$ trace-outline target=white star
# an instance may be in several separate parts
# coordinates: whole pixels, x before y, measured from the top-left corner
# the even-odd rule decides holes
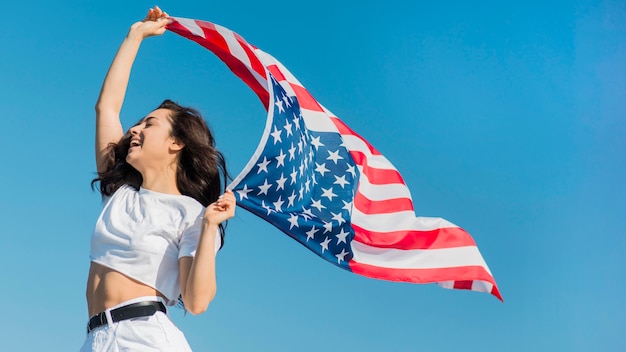
[[[333,160],[336,165],[339,159],[343,159],[344,158],[340,156],[339,153],[340,150],[338,148],[338,150],[334,152],[328,151],[329,155],[330,156],[326,159],[329,160]]]
[[[330,242],[331,241],[329,237],[325,237],[327,238],[322,242],[320,244],[322,248],[322,252],[323,254],[325,250],[328,250],[328,245]]]
[[[263,208],[267,210],[267,215],[270,215],[273,210],[268,206],[270,205],[266,205],[263,200],[262,202],[262,206],[261,204],[262,208]]]
[[[321,204],[321,200],[315,201],[317,200],[312,199],[312,204],[311,206],[316,208],[319,210],[317,211],[322,211],[323,207],[324,209],[326,208],[325,206]]]
[[[332,222],[329,222],[323,221],[324,225],[323,226],[325,230],[324,233],[331,232],[332,232]]]
[[[245,197],[247,200],[248,196],[247,198],[248,193],[252,192],[252,189],[249,189],[247,186],[247,184],[245,184],[243,189],[241,190],[237,190],[238,195],[239,193],[240,199],[241,200],[243,200]]]
[[[297,172],[294,165],[293,170],[291,174],[290,173],[291,179],[290,185],[296,183],[297,173]]]
[[[292,190],[292,194],[288,197],[289,202],[288,203],[288,207],[293,206],[294,204],[294,203],[296,196],[295,190]]]
[[[286,156],[287,155],[283,153],[282,149],[280,150],[280,154],[274,158],[277,160],[277,168],[281,166],[281,165],[284,166],[284,160]]]
[[[299,166],[299,175],[302,176],[304,175],[304,172],[305,166],[303,162],[301,162]]]
[[[306,232],[307,236],[307,241],[306,239],[307,243],[309,239],[314,239],[314,235],[320,230],[318,229],[316,229],[314,225],[310,230]]]
[[[341,209],[347,210],[350,215],[352,212],[352,202],[347,202],[344,200],[341,201],[344,203],[344,207]]]
[[[284,185],[287,179],[288,178],[285,178],[283,173],[282,172],[280,178],[276,180],[277,184],[277,190],[279,190],[284,189]]]
[[[295,113],[293,114],[294,118],[292,121],[293,121],[297,131],[298,129],[299,131],[299,119],[295,114]]]
[[[302,185],[299,190],[299,196],[298,200],[302,200],[303,198],[304,191],[304,187]]]
[[[303,210],[301,215],[307,220],[311,220],[310,219],[315,216],[314,215],[311,211],[311,209],[308,209],[303,206],[302,208]]]
[[[265,194],[266,196],[268,191],[271,186],[271,184],[268,184],[267,179],[265,179],[264,184],[258,187],[260,190],[258,194],[257,195]]]
[[[274,145],[278,142],[282,142],[281,135],[282,131],[277,129],[277,128],[274,124],[274,130],[271,134],[274,139]]]
[[[354,179],[356,177],[356,173],[354,165],[349,165],[347,169],[347,172],[351,173]]]
[[[287,107],[291,107],[291,97],[288,96],[283,93],[282,95],[282,99]]]
[[[302,134],[302,136],[301,140],[303,144],[304,147],[307,147],[308,145],[308,143],[307,143],[310,138],[311,137],[307,134]]]
[[[268,172],[267,166],[272,162],[268,160],[267,160],[266,156],[264,156],[264,160],[260,163],[256,165],[260,168],[259,169],[257,172],[257,174],[261,173],[261,171],[265,171],[267,174]]]
[[[325,173],[326,172],[330,172],[330,170],[326,168],[325,163],[320,164],[316,163],[316,167],[315,171],[320,173],[323,178]]]
[[[311,144],[315,146],[316,148],[316,150],[318,150],[320,146],[324,146],[325,145],[321,143],[320,139],[321,137],[319,136],[317,137],[312,138]]]
[[[345,256],[349,253],[345,251],[345,248],[343,248],[341,253],[337,254],[336,256],[338,259],[338,264],[340,264],[342,260],[343,261],[345,257]]]
[[[295,160],[295,152],[296,148],[294,146],[292,141],[291,146],[292,147],[288,150],[289,154],[290,158],[289,156],[289,161],[293,160],[294,158]]]
[[[282,200],[282,196],[279,196],[279,199],[275,202],[273,202],[274,207],[276,212],[282,212],[282,204],[285,202]]]
[[[322,187],[323,192],[322,196],[325,197],[327,197],[331,202],[332,200],[332,198],[338,196],[332,192],[332,187],[328,189],[326,189]]]
[[[345,179],[345,175],[341,176],[343,177],[339,177],[335,175],[333,176],[337,179],[336,180],[333,184],[339,184],[342,188],[343,189],[345,185],[351,183]]]
[[[340,211],[338,214],[336,214],[332,212],[330,213],[334,216],[332,216],[332,219],[338,221],[339,225],[340,225],[345,222],[345,218],[344,220]]]
[[[303,143],[302,139],[300,139],[297,144],[298,148],[299,155],[301,152],[302,154],[303,147]]]
[[[286,133],[287,137],[291,135],[292,135],[292,127],[293,125],[287,121],[284,127],[284,128],[286,131]]]
[[[337,245],[342,242],[347,244],[346,237],[350,234],[347,232],[345,232],[342,228],[340,233],[336,235],[337,239]]]
[[[310,190],[310,185],[311,181],[312,180],[308,179],[307,180],[305,183],[305,191],[307,194]]]
[[[280,112],[285,112],[283,105],[283,102],[277,95],[275,101],[276,100],[275,104],[278,108],[280,114]]]
[[[288,220],[290,224],[290,231],[295,225],[295,227],[299,227],[297,220],[298,220],[298,216],[294,214],[290,214],[290,218]]]

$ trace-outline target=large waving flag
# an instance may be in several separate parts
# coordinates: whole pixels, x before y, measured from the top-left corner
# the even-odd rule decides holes
[[[465,289],[490,293],[502,300],[494,279],[471,236],[461,228],[441,218],[416,217],[409,191],[400,174],[384,156],[313,98],[297,79],[276,59],[245,41],[242,37],[228,29],[212,23],[184,18],[173,18],[167,29],[198,43],[215,54],[258,95],[268,112],[266,125],[259,146],[247,165],[229,186],[237,195],[237,204],[267,221],[327,261],[344,269],[370,278],[417,283],[436,283],[444,288]]]

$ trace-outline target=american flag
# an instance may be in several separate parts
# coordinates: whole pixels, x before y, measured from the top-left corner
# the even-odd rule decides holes
[[[214,53],[255,92],[268,111],[267,122],[259,146],[247,165],[228,187],[237,194],[237,204],[267,221],[330,263],[357,274],[378,279],[419,283],[436,283],[444,288],[465,289],[490,293],[502,300],[494,279],[471,236],[461,228],[441,218],[416,217],[410,193],[400,174],[384,156],[313,98],[297,79],[275,58],[248,43],[235,32],[210,22],[174,17],[167,29],[200,44]]]

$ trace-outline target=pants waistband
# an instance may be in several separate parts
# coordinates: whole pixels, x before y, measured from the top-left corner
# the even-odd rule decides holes
[[[140,317],[153,316],[158,310],[164,313],[168,313],[165,306],[161,301],[141,301],[132,303],[118,307],[111,308],[97,314],[90,318],[87,327],[87,334],[98,327],[105,325],[110,325],[117,322],[134,318]]]

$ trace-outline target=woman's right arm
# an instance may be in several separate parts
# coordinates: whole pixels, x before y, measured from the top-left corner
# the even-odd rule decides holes
[[[132,25],[127,35],[121,45],[105,77],[96,106],[96,163],[98,172],[104,172],[109,167],[106,156],[111,143],[118,143],[124,134],[120,119],[120,113],[129,79],[131,70],[142,40],[151,36],[164,34],[165,30],[167,13],[156,7],[149,10],[145,19]]]

